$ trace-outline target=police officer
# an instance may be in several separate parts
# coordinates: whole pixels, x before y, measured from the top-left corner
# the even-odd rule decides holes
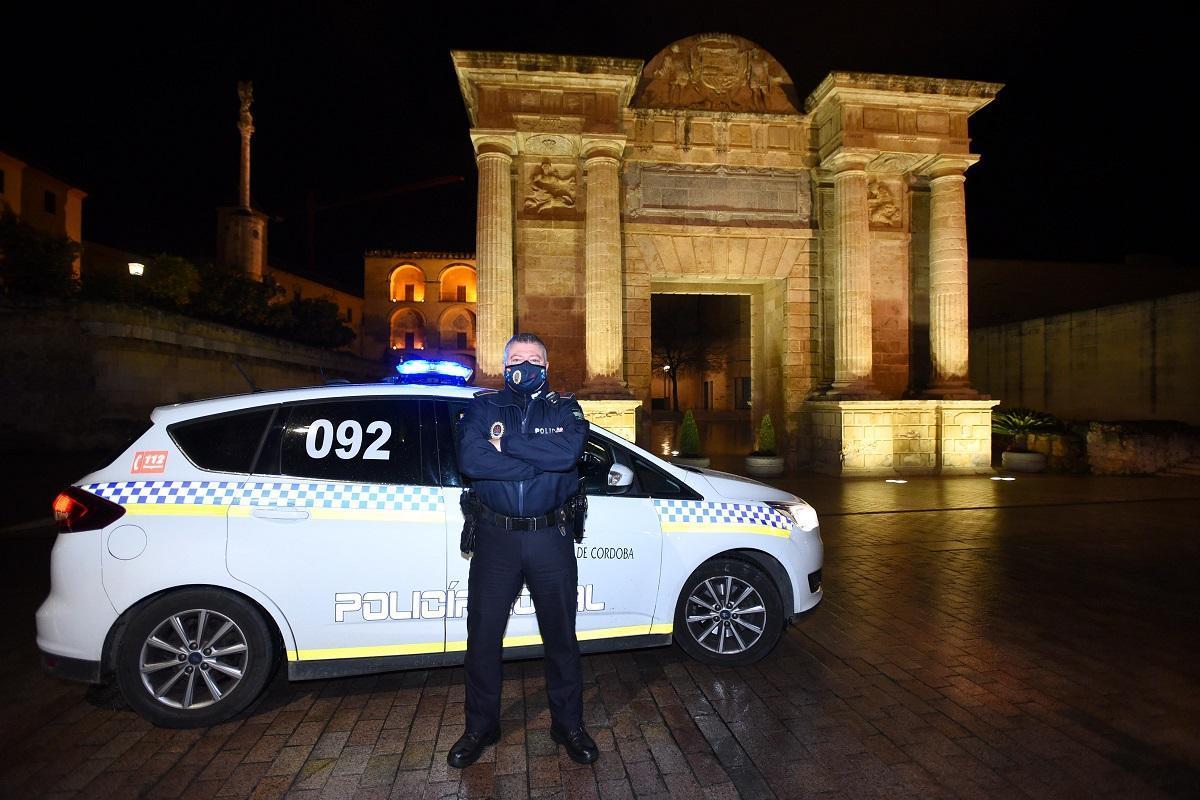
[[[524,584],[530,589],[543,642],[545,678],[552,720],[551,735],[577,763],[591,763],[600,755],[597,746],[582,726],[582,684],[580,654],[575,631],[578,585],[574,541],[560,512],[578,488],[577,461],[583,451],[589,426],[575,397],[550,391],[547,380],[548,359],[545,345],[535,334],[519,333],[505,345],[505,385],[501,392],[474,397],[458,427],[457,451],[461,471],[470,478],[480,504],[468,586],[466,673],[466,732],[448,752],[448,764],[461,769],[477,761],[485,747],[498,741],[502,674],[502,642],[510,611]]]

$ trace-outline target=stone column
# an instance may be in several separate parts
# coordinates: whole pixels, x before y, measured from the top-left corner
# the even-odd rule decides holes
[[[486,386],[499,386],[503,379],[503,348],[514,331],[514,284],[512,186],[511,178],[512,160],[516,150],[513,134],[480,132],[472,131],[472,139],[477,153],[478,183],[476,256],[477,260],[477,297],[476,372],[473,383]]]
[[[827,160],[824,166],[834,173],[834,224],[836,228],[835,270],[837,278],[837,292],[834,307],[835,324],[834,347],[834,379],[828,395],[848,399],[878,397],[872,382],[873,353],[870,236],[868,210],[868,178],[866,166],[872,155],[855,153],[838,153]]]
[[[580,394],[593,399],[630,397],[623,375],[623,279],[621,249],[619,166],[625,139],[614,137],[595,139],[584,137],[582,151],[586,170],[585,273],[586,295],[585,341],[586,379]]]
[[[958,157],[950,158],[941,157],[925,170],[930,178],[929,248],[930,350],[932,368],[927,396],[949,399],[971,399],[979,396],[969,385],[968,364],[969,335],[968,326],[968,258],[965,198],[965,171],[976,159]]]

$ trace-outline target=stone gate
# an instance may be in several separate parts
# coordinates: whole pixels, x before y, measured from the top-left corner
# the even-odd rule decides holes
[[[718,33],[697,35],[672,44],[650,60],[456,51],[452,56],[468,112],[479,172],[477,354],[481,382],[498,383],[502,345],[516,328],[535,331],[547,341],[558,385],[577,388],[606,425],[650,398],[650,296],[655,293],[748,294],[751,304],[751,403],[756,421],[766,409],[781,425],[789,462],[839,473],[973,471],[990,465],[990,402],[970,390],[967,372],[967,264],[964,173],[979,157],[970,151],[966,121],[1000,91],[997,84],[834,71],[802,103],[789,76],[773,56],[744,38]]]

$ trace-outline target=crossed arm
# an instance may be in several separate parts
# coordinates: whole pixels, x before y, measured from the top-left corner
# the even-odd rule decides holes
[[[552,472],[566,472],[574,468],[584,449],[589,426],[578,403],[573,400],[561,400],[560,405],[564,431],[560,433],[545,435],[531,435],[508,431],[500,440],[501,453],[535,466],[541,471]]]
[[[468,407],[458,427],[458,458],[461,471],[471,479],[494,480],[525,480],[533,478],[541,471],[532,465],[511,455],[499,451],[493,444],[488,432],[489,422],[485,419],[483,403],[473,401]]]

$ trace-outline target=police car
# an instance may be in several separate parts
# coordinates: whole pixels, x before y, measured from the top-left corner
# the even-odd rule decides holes
[[[484,390],[462,385],[469,372],[456,364],[409,362],[401,366],[408,380],[372,385],[340,385],[262,392],[161,407],[152,412],[152,426],[108,466],[81,479],[53,501],[59,532],[51,555],[52,592],[37,612],[38,645],[46,668],[62,676],[96,682],[115,678],[131,707],[157,725],[174,727],[209,726],[238,714],[256,701],[282,659],[293,681],[461,663],[466,645],[468,558],[459,552],[461,475],[456,464],[453,429],[471,397]],[[822,543],[814,509],[789,493],[731,475],[673,465],[594,425],[579,467],[590,498],[585,537],[576,549],[579,575],[577,633],[583,653],[678,643],[689,655],[710,664],[745,665],[769,653],[787,620],[821,602]],[[540,638],[528,592],[515,601],[504,641],[506,658],[540,655]]]

